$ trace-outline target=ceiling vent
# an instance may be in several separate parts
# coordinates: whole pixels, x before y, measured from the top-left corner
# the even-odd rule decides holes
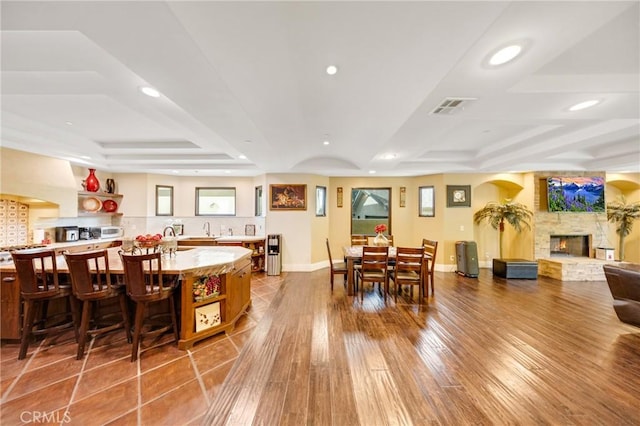
[[[443,100],[430,114],[451,115],[464,109],[470,103],[476,100],[476,98],[458,98],[448,97]]]

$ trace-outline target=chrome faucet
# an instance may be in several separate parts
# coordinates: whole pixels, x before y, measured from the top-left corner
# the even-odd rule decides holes
[[[174,228],[171,226],[166,226],[163,231],[163,236],[167,236],[167,231],[169,231],[168,234],[170,236],[176,236]]]
[[[209,222],[205,222],[203,226],[203,228],[205,231],[206,236],[210,237],[211,235],[210,227],[210,223]]]

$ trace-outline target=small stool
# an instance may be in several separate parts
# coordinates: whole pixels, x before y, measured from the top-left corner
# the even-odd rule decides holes
[[[493,274],[508,279],[537,279],[538,271],[538,266],[537,261],[533,261],[522,259],[493,259]]]

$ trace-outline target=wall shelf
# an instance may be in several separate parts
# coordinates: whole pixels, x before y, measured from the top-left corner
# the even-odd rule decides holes
[[[120,207],[123,198],[123,194],[115,194],[103,192],[78,191],[78,217],[121,217],[123,214],[117,211]],[[107,200],[112,200],[116,202],[117,206],[116,211],[112,212],[105,211],[101,205],[100,210],[95,211],[91,210],[87,210],[83,204],[88,198],[96,198],[102,203]]]

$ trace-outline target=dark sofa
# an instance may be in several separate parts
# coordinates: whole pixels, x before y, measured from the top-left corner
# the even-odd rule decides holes
[[[618,318],[623,322],[631,324],[640,327],[640,265],[632,264],[622,264],[618,265],[604,265],[603,267],[609,288],[614,299],[613,306]]]

